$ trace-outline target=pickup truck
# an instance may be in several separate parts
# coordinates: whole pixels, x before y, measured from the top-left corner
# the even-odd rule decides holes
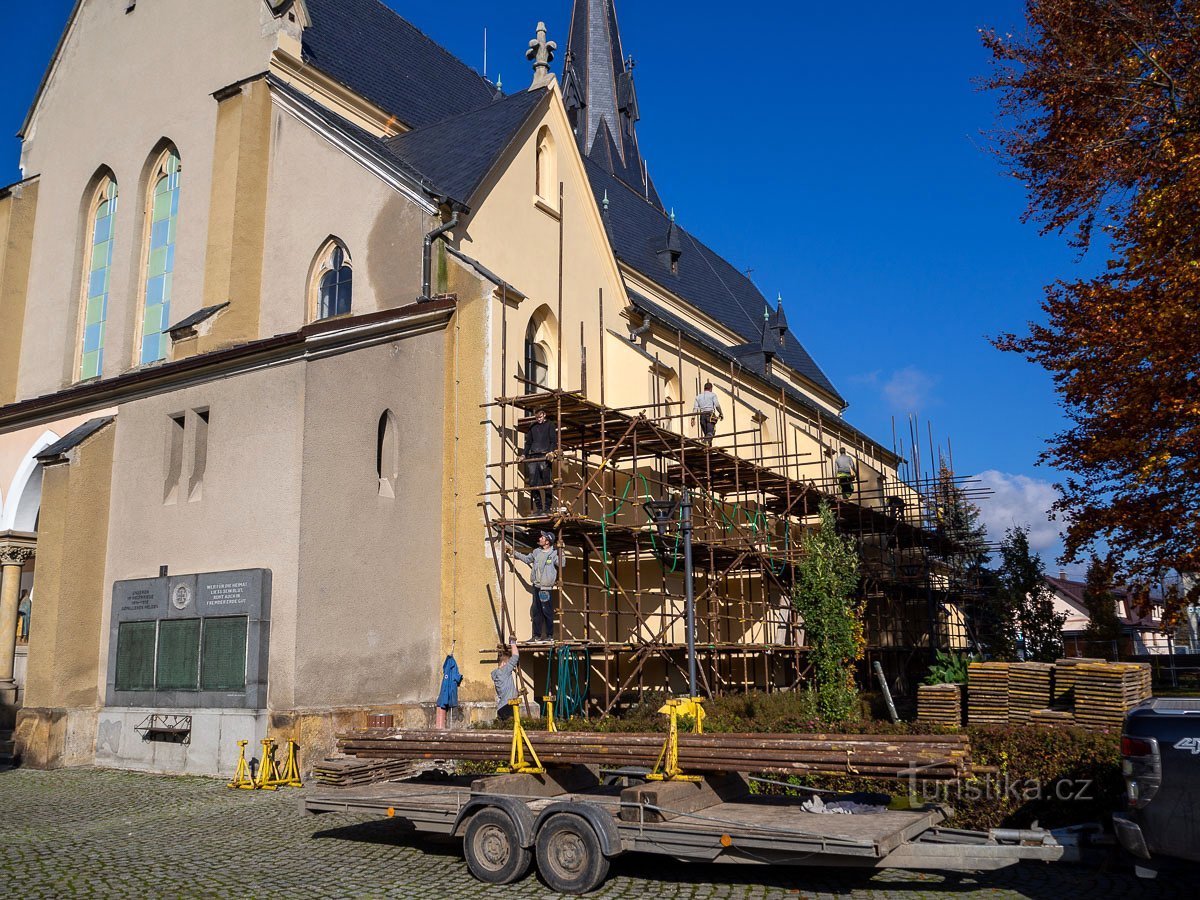
[[[1126,719],[1121,744],[1128,810],[1114,816],[1115,831],[1120,845],[1136,859],[1137,875],[1153,878],[1162,859],[1173,859],[1200,862],[1200,699],[1155,699],[1145,702],[1131,710]]]

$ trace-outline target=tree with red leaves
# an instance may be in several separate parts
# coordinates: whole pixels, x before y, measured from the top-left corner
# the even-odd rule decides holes
[[[995,137],[1001,156],[1030,191],[1026,220],[1039,222],[1045,232],[1065,233],[1085,253],[1098,231],[1108,237],[1112,258],[1100,276],[1050,285],[1043,306],[1046,323],[1030,323],[1027,335],[1001,334],[997,347],[1024,355],[1050,372],[1071,426],[1051,439],[1042,459],[1066,473],[1054,511],[1067,523],[1064,560],[1074,562],[1098,548],[1113,550],[1127,579],[1148,602],[1150,586],[1174,575],[1200,572],[1200,207],[1200,6],[1193,0],[1027,0],[1027,35],[982,34],[996,64],[986,86],[999,92],[1002,124]],[[1185,591],[1168,590],[1169,620],[1180,613]]]

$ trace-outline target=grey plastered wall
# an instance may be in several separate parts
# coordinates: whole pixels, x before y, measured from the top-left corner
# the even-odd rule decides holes
[[[265,336],[296,330],[304,324],[311,300],[309,279],[318,252],[331,235],[343,241],[351,257],[354,274],[353,313],[360,314],[414,303],[420,293],[423,237],[434,225],[422,209],[304,124],[280,109],[273,111],[270,173],[262,292],[261,333]]]
[[[208,231],[217,104],[211,93],[267,69],[278,25],[262,3],[245,0],[158,0],[138,4],[130,14],[119,0],[89,0],[83,3],[33,118],[21,154],[25,174],[41,177],[18,386],[18,400],[50,393],[73,380],[78,307],[84,255],[84,219],[89,184],[102,165],[114,172],[120,190],[107,320],[104,375],[113,376],[133,366],[138,296],[141,280],[144,210],[141,183],[152,152],[163,138],[173,141],[180,153],[183,169],[171,317],[177,319],[201,306]]]
[[[117,582],[113,585],[110,621],[106,702],[108,707],[152,707],[162,709],[242,709],[261,710],[266,708],[269,652],[271,572],[264,568],[237,571],[168,576]],[[247,616],[246,681],[243,691],[120,691],[116,686],[118,633],[121,623],[218,617]]]
[[[296,644],[296,707],[302,709],[435,700],[440,682],[441,545],[444,402],[444,330],[440,330],[307,365],[300,566]],[[389,408],[398,419],[400,471],[394,499],[379,496],[376,462],[378,419]]]
[[[253,372],[128,403],[121,406],[114,458],[106,583],[109,596],[114,582],[155,575],[161,565],[180,573],[267,569],[272,571],[271,596],[269,699],[273,707],[288,708],[291,702],[300,509],[300,473],[303,433],[304,363]],[[164,503],[170,416],[199,409],[209,410],[208,449],[203,488],[199,499]],[[109,680],[110,646],[103,646],[99,691],[104,696]],[[105,606],[104,642],[111,631],[108,595],[95,600]],[[182,479],[187,480],[187,452]]]

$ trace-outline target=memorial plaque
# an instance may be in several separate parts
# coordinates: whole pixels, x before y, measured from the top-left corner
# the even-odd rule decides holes
[[[232,616],[245,615],[255,619],[266,618],[266,611],[263,607],[263,569],[245,570],[202,574],[197,577],[197,596],[196,601],[198,614],[206,617],[215,616]]]
[[[168,587],[166,579],[152,578],[116,582],[113,589],[114,599],[114,621],[128,621],[151,620],[167,616],[168,598]]]

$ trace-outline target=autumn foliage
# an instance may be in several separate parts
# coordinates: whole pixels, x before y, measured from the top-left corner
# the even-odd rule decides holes
[[[1103,234],[1112,258],[1100,276],[1050,285],[1044,304],[1046,324],[1031,323],[1027,335],[1002,334],[996,345],[1024,355],[1051,373],[1071,426],[1052,438],[1043,459],[1067,474],[1055,509],[1066,522],[1066,557],[1070,562],[1105,544],[1121,559],[1126,579],[1145,587],[1172,573],[1200,573],[1200,242],[1200,4],[1178,0],[1028,0],[1026,35],[983,34],[996,66],[987,86],[999,92],[1003,117],[996,139],[1000,153],[1029,191],[1028,217],[1049,231],[1064,232],[1084,252]]]

